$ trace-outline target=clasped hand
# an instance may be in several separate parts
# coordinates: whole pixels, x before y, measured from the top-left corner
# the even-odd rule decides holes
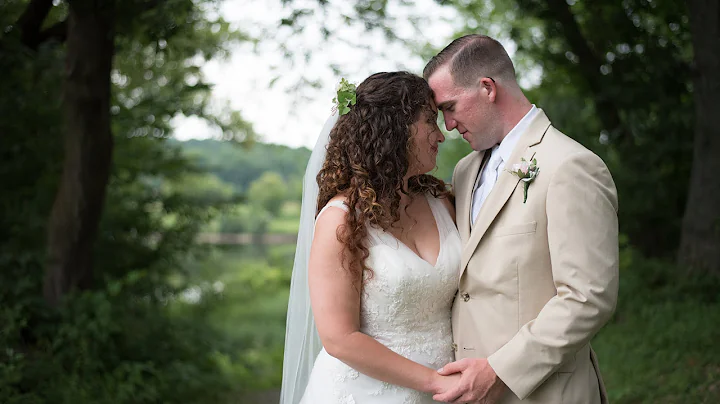
[[[494,404],[502,397],[506,390],[506,386],[491,367],[486,359],[474,359],[467,358],[448,364],[437,371],[440,376],[433,399],[437,401],[460,404],[469,403]]]

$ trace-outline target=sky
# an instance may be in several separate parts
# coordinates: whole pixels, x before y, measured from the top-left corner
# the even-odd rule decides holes
[[[251,122],[261,141],[296,147],[303,146],[312,148],[332,106],[335,88],[342,76],[357,84],[371,74],[380,71],[405,70],[420,74],[426,62],[398,43],[391,43],[379,32],[369,33],[359,24],[345,24],[340,13],[352,16],[354,11],[347,0],[333,0],[326,15],[319,10],[316,0],[295,0],[295,5],[315,10],[301,33],[293,33],[289,27],[279,27],[279,20],[292,11],[281,6],[281,0],[225,0],[219,10],[220,15],[234,26],[254,36],[270,36],[272,40],[261,42],[257,48],[248,42],[233,46],[227,59],[208,61],[202,68],[206,81],[213,84],[212,105],[219,110],[227,107],[241,112],[245,120]],[[416,0],[411,14],[423,16],[424,20],[413,25],[405,17],[409,11],[398,6],[389,8],[389,14],[398,17],[392,31],[400,37],[428,42],[440,49],[450,41],[455,30],[455,10],[440,6],[432,0]],[[219,130],[194,117],[179,116],[174,119],[175,137],[180,140],[219,137]],[[320,33],[320,21],[325,21],[331,29],[332,34],[328,42],[323,42]],[[291,59],[284,58],[281,44],[295,51],[298,57]],[[296,88],[303,77],[318,83],[317,87],[302,86]],[[338,65],[344,76],[334,74],[331,65]],[[312,53],[308,62],[302,56],[307,50]],[[274,78],[278,78],[271,89],[270,84]]]

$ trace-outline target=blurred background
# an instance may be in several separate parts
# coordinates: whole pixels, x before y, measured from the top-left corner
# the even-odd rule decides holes
[[[601,156],[612,170],[620,198],[621,295],[615,316],[593,341],[612,403],[720,403],[720,58],[720,14],[718,0],[474,0],[225,0],[0,0],[0,403],[274,403],[279,398],[286,309],[305,166],[341,76],[358,83],[373,72],[403,69],[420,74],[425,62],[453,38],[466,33],[485,33],[500,39],[509,50],[529,99],[545,110],[555,126]],[[452,132],[440,149],[436,175],[449,181],[454,165],[470,148]]]

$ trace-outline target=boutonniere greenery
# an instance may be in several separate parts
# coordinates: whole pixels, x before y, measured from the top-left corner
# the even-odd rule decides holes
[[[531,159],[533,160],[529,162],[522,158],[521,159],[521,163],[513,165],[511,170],[508,170],[510,173],[516,176],[523,182],[524,190],[524,196],[523,203],[525,203],[527,199],[529,184],[538,176],[539,170],[536,159]]]
[[[355,84],[350,83],[344,78],[342,78],[336,89],[336,97],[331,101],[335,104],[334,108],[338,111],[340,116],[347,114],[350,110],[350,106],[356,104],[356,88]]]

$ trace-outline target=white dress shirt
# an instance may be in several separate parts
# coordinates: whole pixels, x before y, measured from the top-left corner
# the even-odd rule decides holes
[[[503,170],[513,151],[522,133],[527,129],[539,111],[534,104],[526,114],[504,138],[499,145],[494,146],[491,151],[485,151],[491,153],[488,162],[480,169],[482,170],[478,176],[474,187],[471,212],[471,224],[475,222],[481,207],[494,186],[499,173]]]

